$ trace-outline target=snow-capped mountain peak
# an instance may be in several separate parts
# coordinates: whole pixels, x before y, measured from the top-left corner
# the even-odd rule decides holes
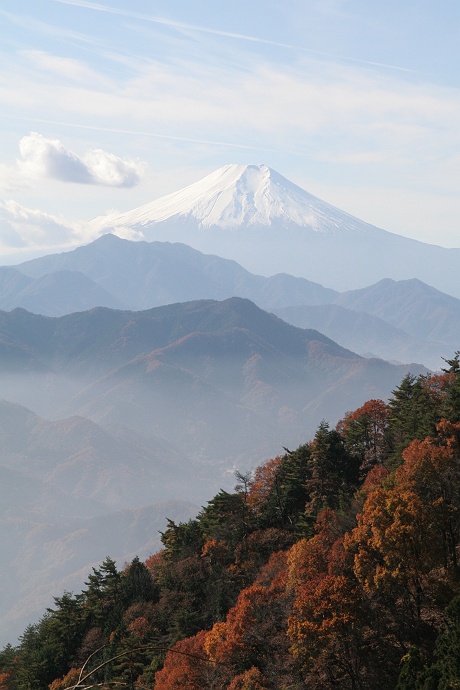
[[[201,228],[229,228],[257,226],[269,227],[274,225],[284,227],[291,225],[306,227],[318,232],[330,232],[356,220],[347,214],[313,196],[265,165],[230,164],[220,168],[202,179],[185,188],[123,214],[114,214],[92,221],[101,228],[125,226],[141,229],[147,225],[153,225],[167,221],[180,222],[192,221]]]
[[[267,276],[282,272],[303,277],[339,290],[353,289],[374,283],[383,278],[402,280],[416,277],[448,294],[458,294],[458,267],[460,263],[460,248],[449,250],[428,245],[375,227],[325,202],[309,193],[265,165],[244,165],[232,164],[223,167],[183,189],[125,213],[112,213],[95,219],[89,223],[92,235],[111,233],[130,239],[186,244],[204,253],[235,260],[251,272]]]

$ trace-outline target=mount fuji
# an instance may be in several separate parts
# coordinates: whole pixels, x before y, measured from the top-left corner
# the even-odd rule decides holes
[[[345,217],[344,213],[311,195],[286,179],[265,165],[242,165],[234,164],[225,166],[190,186],[120,216],[107,216],[105,221],[142,228],[167,221],[186,222],[195,222],[201,228],[217,228],[232,229],[244,226],[258,226],[271,227],[275,225],[309,227],[319,232],[330,232],[331,222],[339,228]],[[347,219],[352,227],[361,222],[348,215]]]
[[[448,249],[406,238],[375,227],[315,197],[265,165],[230,164],[219,169],[190,186],[125,213],[113,213],[93,219],[89,225],[96,234],[110,232],[123,235],[127,228],[141,239],[180,242],[206,253],[212,253],[235,260],[251,271],[266,275],[282,272],[307,278],[339,290],[355,289],[384,278],[399,280],[418,278],[442,291],[460,297],[460,283],[457,276],[460,265],[460,249]]]

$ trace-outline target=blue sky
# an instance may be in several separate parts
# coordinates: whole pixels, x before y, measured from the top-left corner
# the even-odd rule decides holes
[[[46,253],[92,240],[85,222],[112,209],[128,210],[191,183],[227,163],[265,163],[310,192],[371,223],[397,233],[446,246],[460,246],[460,3],[456,0],[435,3],[424,0],[284,0],[244,1],[186,0],[3,0],[0,9],[1,55],[0,261],[7,264],[30,252]]]

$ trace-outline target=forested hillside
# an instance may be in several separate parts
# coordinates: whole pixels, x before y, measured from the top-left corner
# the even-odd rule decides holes
[[[354,690],[438,690],[460,687],[460,353],[456,353],[441,375],[404,378],[388,403],[372,399],[340,421],[335,429],[322,421],[312,442],[269,460],[250,474],[237,473],[235,492],[219,491],[192,521],[176,524],[170,520],[162,536],[163,549],[143,563],[138,558],[120,567],[109,557],[89,575],[83,592],[61,594],[43,618],[24,632],[17,647],[7,646],[0,654],[0,690],[60,690],[65,688],[116,687],[163,690],[295,690],[340,688]]]

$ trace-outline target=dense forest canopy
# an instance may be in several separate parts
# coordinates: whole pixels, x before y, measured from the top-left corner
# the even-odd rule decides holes
[[[354,690],[440,690],[460,686],[460,353],[456,353],[440,375],[405,377],[388,403],[373,399],[344,417],[334,430],[323,420],[311,442],[271,459],[251,473],[237,473],[235,492],[221,491],[187,524],[169,521],[162,536],[163,549],[143,563],[137,558],[120,570],[110,557],[90,574],[81,594],[63,593],[37,624],[28,626],[16,647],[8,646],[0,652],[0,690],[62,690],[66,688],[119,687],[162,690],[288,690],[340,688]]]

